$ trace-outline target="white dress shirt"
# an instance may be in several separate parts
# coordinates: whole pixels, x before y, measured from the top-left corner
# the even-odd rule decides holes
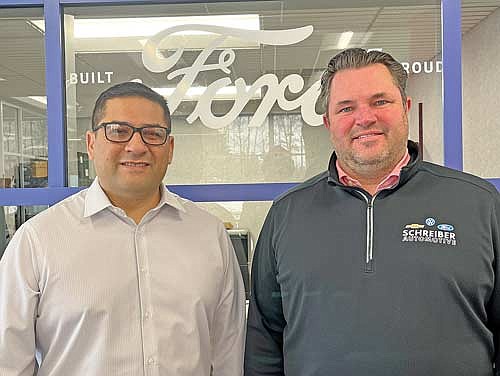
[[[34,375],[35,363],[39,363],[38,376],[126,376],[209,376],[212,366],[214,376],[242,376],[245,327],[245,294],[236,256],[224,227],[220,221],[194,204],[171,193],[163,187],[160,203],[146,214],[138,225],[121,209],[112,205],[96,179],[90,187],[49,208],[24,224],[15,234],[0,262],[0,376]]]

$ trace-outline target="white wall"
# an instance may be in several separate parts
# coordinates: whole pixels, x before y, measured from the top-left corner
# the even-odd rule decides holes
[[[463,134],[464,156],[464,170],[486,178],[500,177],[500,122],[498,113],[500,109],[500,9],[498,9],[463,37],[462,51],[463,73]]]
[[[500,8],[463,36],[462,47],[463,89],[463,128],[464,170],[485,178],[500,178],[500,118],[497,113],[500,108],[500,48]],[[410,114],[410,138],[418,140],[418,102],[422,101],[424,105],[424,159],[443,164],[443,150],[441,88],[441,73],[425,74],[411,75],[408,84],[408,94],[413,97],[414,106]]]
[[[418,129],[418,102],[423,103],[423,108],[424,160],[440,164],[442,164],[444,159],[443,155],[443,135],[442,116],[441,73],[437,72],[429,73],[410,74],[407,89],[408,96],[412,98],[412,107],[409,114],[410,132],[409,138],[415,141],[419,140]]]

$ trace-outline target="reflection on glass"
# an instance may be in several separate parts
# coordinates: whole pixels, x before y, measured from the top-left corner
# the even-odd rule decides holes
[[[5,102],[0,102],[1,112],[0,121],[2,125],[2,132],[3,136],[1,161],[2,176],[0,182],[1,187],[7,188],[11,187],[22,188],[47,187],[48,169],[47,126],[45,115],[30,111],[22,107],[12,105]]]
[[[42,14],[43,8],[34,8],[2,9],[0,16],[0,40],[9,42],[3,44],[0,52],[0,188],[47,187],[47,165],[48,161],[47,138],[44,39],[44,33],[26,19],[35,20],[43,18]]]

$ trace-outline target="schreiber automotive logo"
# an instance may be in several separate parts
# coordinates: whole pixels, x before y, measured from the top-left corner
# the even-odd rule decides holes
[[[438,244],[456,246],[457,240],[455,230],[453,225],[445,223],[438,224],[434,218],[430,217],[425,220],[425,224],[413,223],[405,225],[404,229],[402,231],[402,242],[428,242]]]

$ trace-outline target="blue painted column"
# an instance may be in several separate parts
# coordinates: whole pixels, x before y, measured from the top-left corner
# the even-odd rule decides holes
[[[45,37],[46,74],[47,108],[48,140],[48,184],[50,188],[62,187],[66,186],[66,135],[65,128],[64,81],[63,51],[62,38],[62,8],[58,0],[44,0]]]
[[[461,26],[461,0],[442,0],[441,5],[442,44],[443,76],[442,92],[443,104],[443,121],[444,155],[444,165],[459,170],[463,170],[462,115],[462,62],[461,49],[462,45]]]

